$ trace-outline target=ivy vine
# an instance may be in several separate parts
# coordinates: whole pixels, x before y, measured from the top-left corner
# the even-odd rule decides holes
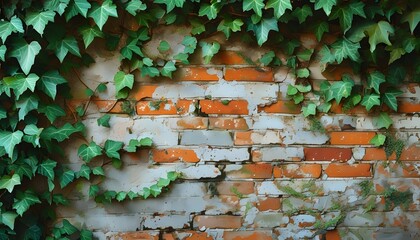
[[[140,71],[142,76],[171,78],[179,65],[188,64],[191,54],[201,53],[204,63],[210,63],[213,56],[223,48],[216,40],[207,40],[212,34],[222,34],[228,39],[234,36],[239,37],[245,42],[256,43],[271,48],[257,63],[262,66],[288,66],[298,79],[295,86],[289,86],[287,93],[296,104],[303,104],[302,111],[305,116],[314,116],[321,112],[329,112],[333,103],[342,104],[345,111],[361,104],[368,111],[379,113],[375,123],[376,128],[389,128],[392,122],[388,114],[380,111],[386,106],[393,111],[398,111],[397,97],[403,93],[397,87],[405,81],[418,81],[420,77],[419,33],[420,9],[417,0],[391,1],[387,0],[369,1],[314,0],[306,1],[276,0],[230,0],[226,1],[174,0],[50,0],[38,1],[4,0],[0,6],[0,170],[1,176],[0,239],[39,239],[43,238],[60,239],[77,236],[83,239],[92,239],[92,233],[86,229],[78,230],[66,220],[52,229],[45,228],[45,222],[55,219],[53,209],[41,206],[67,204],[67,199],[58,191],[75,181],[88,180],[93,176],[106,177],[102,166],[91,166],[90,162],[101,156],[107,158],[114,167],[121,167],[120,151],[135,152],[138,147],[148,147],[152,144],[150,139],[132,139],[126,147],[122,142],[108,140],[103,147],[94,142],[87,142],[79,147],[78,154],[85,163],[79,171],[70,170],[59,160],[64,155],[59,143],[84,135],[84,126],[80,120],[84,117],[85,108],[77,108],[77,118],[71,119],[66,118],[65,102],[69,97],[67,80],[63,77],[64,73],[90,64],[93,60],[85,50],[98,38],[103,38],[109,50],[119,49],[121,56],[121,67],[114,77],[117,99],[126,99],[134,84],[134,71]],[[143,51],[144,44],[150,40],[154,28],[159,25],[191,26],[191,33],[182,40],[183,51],[173,56],[166,54],[171,47],[168,41],[162,40],[157,48],[163,59],[148,56]],[[121,201],[128,198],[156,196],[178,177],[178,173],[168,173],[168,177],[139,193],[125,192],[101,191],[98,185],[91,185],[89,195],[100,202]],[[312,81],[309,63],[318,60],[323,71],[338,65],[351,66],[355,74],[361,76],[361,81],[356,82],[350,75],[344,75],[340,81],[321,83],[318,90]],[[314,33],[318,43],[316,47],[307,50],[296,37],[302,33]],[[112,31],[107,28],[124,20],[131,21],[133,27]],[[89,97],[107,89],[103,84],[85,91]],[[98,126],[109,127],[110,114],[98,119]],[[306,101],[304,96],[310,92],[319,96],[320,102]],[[378,135],[374,143],[379,146],[385,142],[385,136]]]

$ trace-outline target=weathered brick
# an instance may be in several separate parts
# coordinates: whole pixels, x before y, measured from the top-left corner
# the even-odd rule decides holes
[[[330,135],[330,143],[333,145],[366,145],[370,144],[370,140],[377,134],[374,132],[331,132]]]
[[[232,165],[227,165],[225,169],[226,175],[228,179],[244,179],[249,178],[260,179],[264,179],[271,178],[272,176],[272,172],[273,168],[271,164],[267,164],[263,163],[264,164],[254,164]]]
[[[226,68],[225,71],[225,80],[232,81],[230,80],[243,81],[249,81],[266,82],[270,82],[274,81],[274,76],[273,72],[271,68]]]
[[[252,152],[252,159],[254,162],[265,161],[276,161],[280,160],[291,161],[301,161],[304,157],[303,147],[262,147],[264,148],[253,149]]]
[[[217,185],[217,192],[221,195],[234,195],[241,194],[245,195],[254,193],[254,182],[246,181],[225,181],[223,182],[219,182]]]
[[[411,102],[403,101],[399,101],[398,104],[398,112],[401,113],[420,113],[420,103]]]
[[[180,119],[176,121],[177,129],[206,129],[208,126],[208,119],[203,117],[185,117]]]
[[[282,139],[279,131],[274,131],[268,130],[266,131],[255,131],[239,132],[235,132],[234,141],[235,145],[241,145],[266,144],[280,144],[282,141]]]
[[[136,232],[125,232],[113,234],[107,236],[111,239],[131,240],[138,240],[136,239],[147,240],[158,240],[159,238],[159,232],[143,231],[138,231]]]
[[[194,227],[199,229],[212,228],[231,229],[240,228],[242,225],[242,217],[240,216],[221,215],[217,216],[210,216],[200,215],[194,217],[193,224]]]
[[[370,177],[372,176],[371,165],[369,164],[351,164],[353,165],[345,164],[329,164],[325,170],[325,174],[326,173],[328,177]]]
[[[321,145],[326,143],[329,139],[329,138],[326,134],[318,132],[308,131],[301,131],[297,130],[291,131],[287,130],[282,132],[283,137],[284,136],[283,141],[282,143],[287,145],[306,144],[312,144]]]
[[[210,114],[223,114],[240,115],[244,115],[248,114],[248,102],[245,100],[232,100],[225,103],[223,101],[215,100],[200,100],[200,108],[203,113]]]
[[[228,65],[242,65],[247,64],[246,60],[244,58],[239,52],[226,50],[224,51],[220,51],[213,57],[211,61],[213,64]]]
[[[324,161],[337,161],[344,162],[349,160],[352,156],[352,149],[348,148],[333,148],[321,147],[319,148],[304,148],[305,160]]]
[[[190,100],[178,100],[175,104],[170,100],[158,100],[154,101],[138,101],[136,107],[138,115],[183,115],[193,111],[194,107],[194,101]]]
[[[399,163],[391,162],[386,165],[385,167],[383,163],[378,162],[374,166],[374,170],[375,168],[374,174],[375,178],[379,178],[383,176],[387,178],[420,178],[420,166],[419,164],[411,163]]]
[[[247,121],[243,118],[230,118],[216,117],[218,118],[211,117],[213,118],[209,118],[209,129],[215,129],[234,130],[248,130],[249,128]]]
[[[283,165],[274,167],[273,172],[274,177],[277,178],[318,178],[321,176],[322,168],[320,164],[286,164],[288,165]]]
[[[133,89],[130,93],[130,96],[136,100],[138,101],[143,99],[146,98],[153,98],[153,95],[155,91],[158,86],[156,85],[134,85]]]
[[[327,240],[341,240],[341,237],[338,230],[330,230],[332,231],[327,231],[326,235],[325,233],[326,239]]]
[[[158,163],[168,163],[177,161],[181,160],[181,161],[194,163],[199,161],[200,160],[194,150],[189,149],[173,148],[170,148],[166,149],[155,149],[151,150],[151,156],[152,160]]]
[[[95,100],[91,102],[98,107],[99,112],[108,113],[110,113],[123,114],[128,112],[122,107],[124,103],[122,102],[124,101],[104,100]]]
[[[281,213],[271,212],[259,212],[261,213],[257,213],[257,215],[255,219],[254,220],[254,226],[257,228],[271,228],[281,226],[286,226],[287,223],[289,223],[289,218]]]
[[[198,130],[194,131],[186,131],[182,133],[181,138],[181,145],[190,145],[188,146],[194,145],[198,146],[199,145],[223,146],[231,146],[233,145],[233,141],[231,136],[229,132],[223,131],[211,131]]]
[[[225,231],[223,235],[223,239],[226,240],[272,240],[272,232],[268,230],[264,231],[260,230],[254,230],[250,231]]]
[[[400,157],[401,162],[402,161],[420,161],[420,147],[416,146],[417,145],[413,145],[409,147],[404,149]],[[385,152],[383,148],[366,148],[365,153],[363,160],[387,160],[387,158]],[[394,152],[388,159],[389,160],[395,160],[396,156]]]
[[[169,228],[169,227],[177,229],[188,228],[189,226],[189,215],[176,215],[170,214],[172,215],[164,216],[156,216],[146,217],[144,223],[143,223],[145,228],[150,229],[162,229]]]
[[[207,149],[203,150],[201,158],[202,158],[202,161],[224,161],[237,162],[246,161],[250,159],[250,155],[248,149],[249,148],[219,148],[221,149],[213,148],[205,148]]]
[[[256,205],[259,211],[267,211],[274,210],[272,211],[280,210],[281,208],[281,198],[271,197],[260,197]]]
[[[300,105],[298,105],[291,101],[281,101],[281,100],[267,106],[259,107],[258,108],[258,112],[275,113],[295,114],[299,114],[301,112],[301,108]]]
[[[181,67],[183,68],[178,68],[178,69],[175,73],[173,79],[183,81],[218,81],[219,79],[218,74],[221,73],[221,69],[216,68],[194,67]]]

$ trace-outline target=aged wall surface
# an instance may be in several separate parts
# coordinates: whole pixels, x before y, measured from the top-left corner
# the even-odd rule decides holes
[[[385,151],[368,143],[377,131],[372,122],[373,116],[358,108],[345,113],[340,106],[333,106],[332,114],[320,116],[320,120],[326,131],[311,130],[313,122],[301,115],[299,107],[286,98],[287,84],[294,84],[296,79],[286,67],[272,68],[256,66],[255,61],[268,51],[236,41],[225,42],[220,36],[214,36],[222,45],[222,49],[209,64],[203,64],[199,55],[190,60],[191,64],[181,66],[172,79],[148,79],[136,72],[134,87],[126,101],[116,101],[113,77],[120,67],[119,53],[102,50],[101,43],[89,50],[96,62],[90,67],[69,76],[74,99],[66,103],[72,110],[81,105],[87,108],[83,121],[87,128],[87,139],[102,145],[108,139],[126,142],[133,138],[152,137],[153,148],[144,148],[134,153],[127,153],[122,156],[124,163],[121,169],[116,169],[109,164],[105,169],[109,177],[104,182],[98,182],[101,189],[120,191],[140,191],[171,171],[178,171],[183,176],[156,198],[130,200],[108,204],[97,203],[88,196],[89,184],[79,183],[67,195],[71,200],[70,206],[57,208],[58,216],[94,230],[94,235],[101,239],[303,239],[307,238],[350,239],[420,239],[420,129],[420,86],[414,83],[403,86],[398,113],[391,113],[397,137],[405,142],[406,146],[398,163],[386,162]],[[176,53],[185,34],[182,29],[163,29],[145,47],[145,51],[153,52],[160,40],[158,35],[169,42]],[[321,74],[318,62],[313,61],[310,67],[314,88],[322,79],[337,80],[344,73],[352,74],[350,69],[332,68]],[[68,166],[78,171],[83,161],[77,156],[77,149],[86,140],[80,139],[68,143],[66,149]],[[84,95],[86,86],[93,89],[100,83],[107,83],[108,90],[90,99]],[[110,128],[98,126],[97,119],[107,113],[111,114]],[[317,42],[311,34],[302,34],[301,39],[304,45],[311,46]],[[352,76],[356,82],[361,80],[356,76]]]

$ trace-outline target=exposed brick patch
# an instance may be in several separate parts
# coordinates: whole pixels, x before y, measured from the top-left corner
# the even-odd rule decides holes
[[[113,237],[117,239],[126,240],[139,240],[137,239],[146,240],[158,240],[159,238],[159,233],[157,232],[142,231],[138,231],[136,232],[130,232],[118,233],[112,236]]]
[[[235,130],[248,130],[249,128],[248,124],[244,118],[225,118],[220,117],[216,118],[209,118],[209,129],[216,129]]]
[[[305,160],[324,161],[341,161],[339,162],[348,161],[352,156],[352,149],[348,148],[332,148],[323,147],[319,148],[304,148],[304,150]]]
[[[274,210],[272,211],[280,210],[281,208],[281,198],[269,197],[263,197],[261,198],[260,198],[256,205],[259,211],[269,211]]]
[[[221,195],[241,195],[241,194],[245,195],[254,193],[254,182],[246,181],[225,181],[217,184],[217,192]]]
[[[157,100],[155,101],[139,101],[136,106],[138,115],[181,115],[185,114],[189,112],[191,107],[194,103],[192,100],[178,100],[177,103],[173,103],[171,100],[167,100],[161,101],[162,100]]]
[[[263,163],[264,164],[244,164],[238,167],[240,168],[236,170],[236,166],[230,166],[233,168],[228,168],[228,166],[226,170],[227,172],[226,174],[229,179],[244,179],[249,178],[260,179],[264,179],[271,178],[273,169],[272,165]]]
[[[330,135],[330,143],[333,145],[368,145],[371,139],[375,136],[376,132],[331,132]]]
[[[232,100],[225,103],[223,101],[217,100],[201,100],[200,103],[200,107],[202,112],[208,114],[225,114],[240,115],[244,115],[248,114],[248,102],[245,100]]]
[[[331,163],[326,167],[325,172],[326,173],[328,177],[336,177],[340,178],[345,177],[370,177],[372,176],[371,165],[369,164],[355,164],[351,165],[347,164],[339,164]]]
[[[420,103],[415,103],[409,102],[399,101],[398,106],[398,112],[401,113],[420,113]]]
[[[217,68],[194,67],[193,67],[182,67],[184,68],[179,68],[175,73],[173,79],[183,81],[218,81],[219,79],[217,72],[218,71],[222,72],[221,71],[221,69]]]
[[[395,160],[396,158],[395,152],[387,159],[385,152],[383,148],[366,148],[365,153],[363,160]],[[401,162],[402,161],[420,161],[420,147],[415,146],[417,145],[413,145],[409,147],[405,149],[404,149],[400,157]]]
[[[290,101],[279,101],[268,106],[258,107],[258,112],[275,113],[295,114],[299,114],[301,111],[301,107],[298,105],[294,104],[294,102]]]
[[[168,163],[177,161],[181,160],[181,161],[194,163],[199,161],[200,160],[194,150],[186,149],[174,148],[171,148],[167,149],[155,149],[151,150],[151,152],[152,160],[158,163]]]
[[[208,119],[206,118],[195,117],[193,118],[183,118],[178,120],[177,123],[178,128],[183,129],[206,129],[208,126]]]
[[[276,178],[318,178],[321,176],[322,168],[320,164],[287,164],[289,165],[275,166],[273,172],[273,176]]]
[[[193,224],[194,227],[199,229],[206,228],[214,228],[229,229],[240,228],[242,225],[242,217],[240,216],[221,215],[215,216],[203,215],[199,215],[199,216],[194,217]]]
[[[227,51],[221,51],[214,56],[211,61],[211,62],[215,64],[226,65],[242,65],[247,64],[246,60],[241,55],[239,52],[226,50]]]
[[[153,98],[153,94],[158,86],[156,85],[141,85],[137,86],[135,83],[133,90],[130,93],[131,96],[136,100],[141,100],[145,98]]]
[[[341,238],[338,230],[330,230],[332,231],[327,231],[326,236],[325,234],[326,240],[341,240]]]
[[[225,73],[225,80],[230,81],[234,80],[239,81],[246,81],[265,82],[270,82],[274,81],[274,76],[273,72],[271,68],[226,68]]]
[[[225,231],[223,235],[223,239],[226,240],[273,240],[271,231],[259,231],[253,230],[255,231]]]

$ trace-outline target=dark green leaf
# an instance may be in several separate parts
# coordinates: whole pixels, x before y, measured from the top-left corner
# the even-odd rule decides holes
[[[61,234],[65,234],[70,235],[78,231],[78,229],[74,226],[66,219],[64,219],[62,223],[63,224],[61,228],[60,229]]]
[[[363,99],[361,103],[364,107],[365,106],[368,111],[374,106],[379,106],[380,104],[380,99],[379,95],[372,93],[374,94],[369,94],[364,96]]]
[[[48,140],[54,139],[60,142],[64,141],[64,140],[69,138],[70,135],[74,133],[79,132],[79,130],[74,127],[69,123],[66,123],[66,124],[59,128],[52,126],[49,127],[44,129],[44,130],[41,134],[41,138]]]
[[[40,89],[49,96],[53,99],[55,99],[57,91],[57,85],[63,84],[67,82],[60,74],[58,71],[49,71],[42,75],[40,79],[39,84]]]
[[[45,11],[43,12],[38,11],[34,12],[31,12],[27,13],[25,20],[27,26],[32,25],[35,30],[41,35],[43,35],[44,30],[48,22],[54,22],[55,12],[51,11]]]
[[[80,240],[91,240],[93,239],[93,235],[91,231],[86,229],[82,229],[80,233]]]
[[[12,158],[13,153],[15,146],[19,144],[21,141],[23,136],[23,132],[19,130],[18,130],[14,132],[4,131],[0,131],[0,146],[4,148],[9,157]]]
[[[273,8],[274,10],[274,14],[277,19],[281,17],[285,12],[287,9],[292,10],[292,5],[290,0],[269,0],[266,5],[265,8]]]
[[[131,14],[131,15],[136,16],[139,11],[142,11],[147,9],[147,5],[143,3],[139,0],[130,0],[125,7],[126,11]]]
[[[15,209],[18,214],[18,215],[22,216],[24,212],[26,212],[29,208],[31,206],[37,203],[41,203],[41,202],[34,192],[28,190],[24,192],[18,192],[15,199],[14,200],[13,209]]]
[[[122,149],[123,143],[123,142],[111,140],[107,140],[105,143],[104,147],[105,153],[108,157],[113,158],[120,159],[120,154],[117,152],[120,151]]]
[[[109,119],[110,121],[111,116],[110,114],[106,114],[101,117],[97,119],[98,126],[102,126],[105,127],[110,128]]]
[[[329,24],[326,22],[324,21],[316,25],[315,30],[315,34],[317,38],[318,41],[321,41],[322,37],[324,33],[329,32]]]
[[[333,53],[335,56],[336,61],[340,64],[344,59],[349,58],[354,61],[357,62],[360,60],[360,56],[358,50],[361,46],[360,47],[360,43],[353,43],[346,39],[340,39],[332,45],[332,49]]]
[[[44,176],[45,176],[50,180],[52,181],[54,178],[54,168],[56,167],[57,163],[58,162],[48,159],[47,159],[40,164],[38,168],[38,173],[39,173]]]
[[[78,172],[76,172],[76,177],[78,178],[83,177],[87,179],[88,180],[90,179],[90,175],[91,171],[90,167],[85,164],[83,164]]]
[[[248,11],[252,9],[258,16],[262,16],[262,8],[265,6],[263,0],[244,0],[243,3],[242,7],[243,11]]]
[[[273,60],[275,56],[275,53],[272,51],[270,51],[265,54],[259,59],[260,63],[262,63],[263,66],[268,66]]]
[[[13,89],[17,100],[18,100],[21,95],[27,90],[29,89],[30,91],[34,92],[36,84],[39,79],[39,77],[35,74],[32,73],[25,77],[26,76],[22,74],[18,74],[14,76],[8,77],[3,78],[4,84],[12,89]]]
[[[34,63],[35,57],[37,56],[41,49],[41,47],[39,43],[35,41],[33,41],[29,44],[28,44],[23,40],[18,42],[14,43],[14,47],[10,52],[10,56],[16,58],[20,65],[22,70],[25,74],[29,74],[30,70]]]
[[[93,158],[101,155],[102,154],[102,150],[100,146],[99,146],[94,142],[92,141],[88,144],[90,145],[84,144],[83,144],[79,147],[78,152],[78,156],[84,160],[86,162],[90,162]]]
[[[41,105],[38,110],[41,113],[45,114],[45,115],[52,124],[58,117],[62,117],[66,115],[65,111],[59,106],[55,104],[50,104],[46,105]]]
[[[269,19],[265,18],[263,18],[260,22],[259,24],[252,24],[248,26],[248,31],[251,30],[255,33],[257,39],[258,45],[262,45],[263,43],[267,41],[269,32],[272,30],[274,31],[278,31],[278,27],[277,20],[274,18]]]
[[[161,41],[158,47],[159,52],[163,53],[164,52],[168,51],[170,48],[170,46],[168,42],[164,40],[162,41]]]
[[[10,22],[9,22],[5,20],[0,20],[0,38],[1,38],[3,43],[5,43],[6,39],[13,33],[20,32],[18,33],[23,33],[24,31],[21,19],[15,16],[13,16],[10,20]]]
[[[88,16],[92,18],[98,26],[101,31],[103,27],[103,26],[106,22],[110,16],[113,17],[118,17],[116,7],[111,0],[105,0],[102,4],[102,5],[95,3],[94,4],[88,15]]]
[[[15,173],[11,176],[7,175],[3,176],[0,180],[0,189],[7,189],[8,192],[11,193],[16,185],[20,185],[21,183],[21,179],[19,175]]]
[[[86,27],[82,27],[79,31],[82,36],[84,43],[86,49],[90,44],[91,44],[95,37],[98,37],[103,38],[104,36],[103,32],[101,32],[97,26],[89,27],[91,26],[84,26]]]
[[[105,176],[105,174],[103,168],[100,166],[96,167],[95,166],[92,170],[92,172],[94,175],[98,175]]]
[[[385,82],[385,75],[378,71],[374,71],[368,75],[368,86],[369,88],[373,88],[375,91],[375,92],[379,94],[380,92],[379,90],[380,84]]]
[[[384,93],[383,98],[384,103],[388,105],[389,107],[395,111],[397,111],[398,107],[397,97],[401,95],[404,92],[397,90],[389,90]]]
[[[304,5],[301,9],[300,7],[295,8],[292,14],[294,16],[298,18],[300,24],[301,24],[305,21],[308,16],[313,16],[312,10],[308,5]]]
[[[155,3],[162,3],[166,4],[167,8],[167,13],[171,12],[175,7],[177,7],[182,8],[185,2],[185,0],[154,0]]]
[[[60,184],[60,187],[63,188],[73,181],[75,176],[74,171],[70,170],[67,170],[58,176]]]
[[[379,128],[384,128],[388,129],[393,123],[393,121],[389,116],[387,113],[381,112],[378,116],[373,119],[373,123],[376,128],[381,129]]]
[[[408,14],[403,17],[401,21],[404,22],[408,22],[410,29],[411,33],[413,34],[417,26],[420,21],[420,8],[417,8]]]
[[[315,7],[314,5],[315,10],[318,10],[322,8],[327,16],[329,16],[331,12],[332,7],[336,5],[337,4],[336,0],[315,0]]]

